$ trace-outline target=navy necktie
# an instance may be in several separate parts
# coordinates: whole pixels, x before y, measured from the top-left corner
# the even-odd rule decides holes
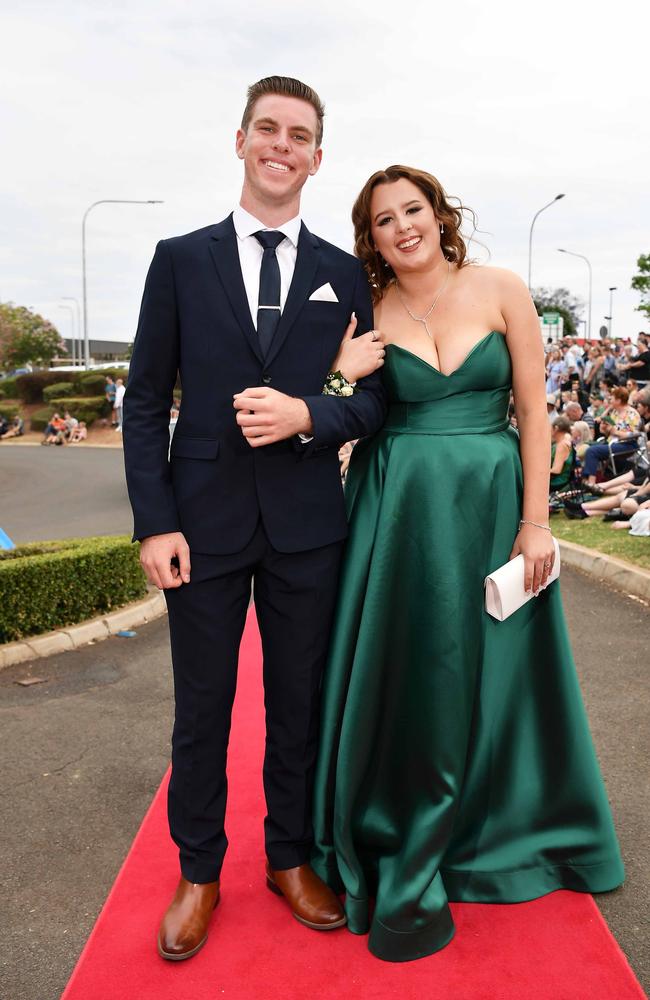
[[[254,235],[263,248],[263,256],[261,265],[260,276],[257,321],[257,328],[262,354],[266,356],[268,352],[280,319],[280,301],[281,283],[279,266],[276,254],[276,247],[286,238],[281,231],[258,231]]]

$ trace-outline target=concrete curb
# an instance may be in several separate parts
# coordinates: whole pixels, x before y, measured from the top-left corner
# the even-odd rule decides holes
[[[89,620],[80,624],[25,640],[0,646],[0,669],[31,660],[45,657],[107,638],[122,629],[133,628],[154,620],[166,613],[166,603],[162,592],[157,591],[143,600],[136,602],[108,615]],[[563,564],[576,568],[617,589],[640,598],[650,603],[650,571],[635,567],[619,559],[564,540],[558,540]]]
[[[566,565],[576,568],[625,593],[650,602],[650,571],[638,567],[612,556],[607,555],[572,542],[558,539],[562,562]]]
[[[123,629],[135,628],[153,620],[166,613],[166,603],[162,592],[157,591],[144,599],[133,603],[107,615],[88,620],[79,624],[24,640],[0,646],[0,670],[20,663],[45,657],[68,650],[78,648],[88,643],[103,640]]]

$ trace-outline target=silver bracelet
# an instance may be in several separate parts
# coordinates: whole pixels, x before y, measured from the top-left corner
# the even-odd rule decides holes
[[[551,528],[549,526],[540,524],[529,520],[521,519],[519,522],[519,529],[520,531],[523,524],[529,524],[548,531],[551,532]]]

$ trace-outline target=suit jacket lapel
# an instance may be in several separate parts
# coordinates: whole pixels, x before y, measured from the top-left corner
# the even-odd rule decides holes
[[[255,355],[263,364],[264,360],[260,347],[258,335],[252,320],[247,296],[242,275],[236,235],[231,215],[215,227],[211,235],[210,252],[224,289],[229,300],[235,316]]]
[[[296,264],[287,299],[276,331],[264,364],[269,365],[278,354],[290,330],[298,315],[308,298],[320,259],[319,243],[302,222],[298,243]]]

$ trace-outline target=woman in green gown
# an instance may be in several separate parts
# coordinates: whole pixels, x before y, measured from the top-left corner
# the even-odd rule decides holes
[[[353,210],[357,251],[375,285],[375,323],[386,345],[384,379],[391,405],[384,429],[354,448],[346,489],[350,529],[324,686],[320,747],[315,790],[315,869],[336,891],[345,891],[349,930],[369,934],[369,950],[382,959],[405,962],[444,948],[455,932],[448,901],[511,902],[530,900],[560,888],[591,892],[611,890],[622,882],[624,873],[608,803],[589,732],[567,634],[558,581],[545,588],[554,555],[547,507],[550,445],[546,410],[543,351],[537,315],[526,287],[511,271],[469,264],[460,230],[462,217],[431,174],[397,166],[372,175]],[[484,607],[484,577],[520,552],[525,558],[527,588],[537,595],[503,623],[488,617]],[[512,387],[520,436],[510,427],[506,413]],[[350,380],[367,373],[344,363],[340,367]]]

